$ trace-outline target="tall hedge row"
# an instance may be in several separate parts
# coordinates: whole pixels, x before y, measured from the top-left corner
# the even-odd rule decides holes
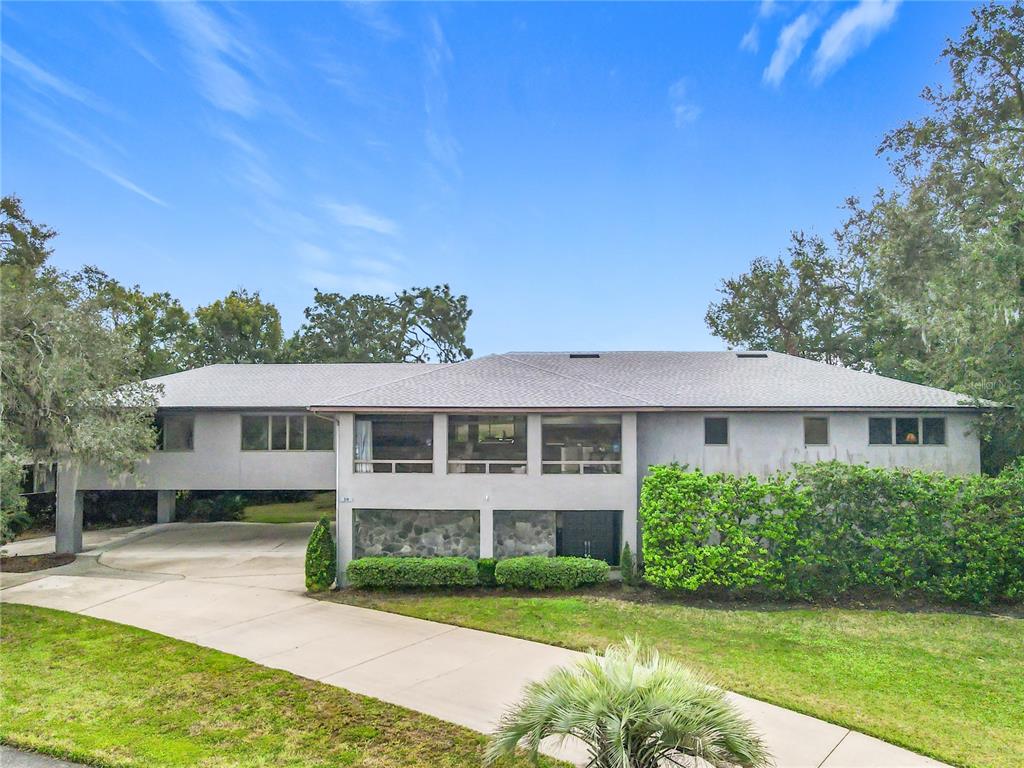
[[[677,465],[652,467],[641,491],[644,576],[652,585],[673,590],[716,590],[803,598],[828,597],[863,591],[895,597],[916,593],[940,600],[981,604],[1024,599],[1024,461],[1007,468],[998,476],[955,477],[918,471],[882,469],[832,462],[800,466],[793,472],[763,479],[690,471]]]

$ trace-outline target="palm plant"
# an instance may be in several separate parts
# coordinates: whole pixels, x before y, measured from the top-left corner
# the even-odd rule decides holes
[[[573,667],[560,668],[544,680],[527,685],[522,701],[504,715],[489,743],[484,762],[488,765],[523,746],[536,761],[542,739],[575,737],[589,749],[588,768],[657,768],[706,764],[720,768],[731,766],[758,768],[772,765],[771,757],[753,727],[727,699],[724,692],[699,675],[632,639],[623,644],[610,646],[602,657],[591,655]]]

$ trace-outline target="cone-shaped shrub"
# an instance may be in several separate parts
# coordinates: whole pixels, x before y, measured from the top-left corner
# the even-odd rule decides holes
[[[629,544],[627,541],[623,546],[620,557],[620,572],[624,584],[631,586],[637,584],[637,575],[632,552]]]
[[[337,565],[335,544],[330,529],[330,520],[329,516],[323,516],[318,522],[314,528],[308,543],[305,560],[305,585],[307,590],[311,592],[322,592],[330,589],[336,578]]]

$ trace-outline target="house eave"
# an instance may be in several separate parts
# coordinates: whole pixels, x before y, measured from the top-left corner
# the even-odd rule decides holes
[[[975,413],[993,410],[995,406],[956,405],[938,406],[902,405],[866,406],[801,405],[769,406],[728,406],[708,404],[693,406],[609,406],[587,407],[547,406],[526,406],[504,407],[438,405],[434,406],[349,406],[319,405],[309,406],[307,410],[317,413],[386,413],[409,414],[436,413],[658,413],[686,412],[705,413],[772,413],[783,412],[796,413],[813,412],[842,413],[902,413],[906,412],[955,413]]]

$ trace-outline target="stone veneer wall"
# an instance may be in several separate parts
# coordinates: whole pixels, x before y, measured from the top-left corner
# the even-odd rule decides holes
[[[526,555],[535,555],[554,556],[556,552],[556,523],[554,511],[523,511],[495,510],[493,514],[493,533],[494,557],[498,559]]]
[[[353,556],[357,558],[368,556],[456,556],[479,557],[480,549],[479,510],[423,510],[355,509],[353,516]]]

